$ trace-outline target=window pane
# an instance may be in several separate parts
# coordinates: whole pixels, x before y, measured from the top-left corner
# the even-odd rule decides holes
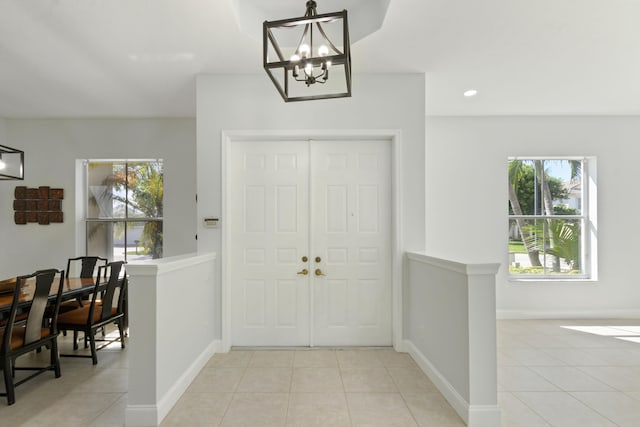
[[[509,273],[516,275],[560,275],[583,274],[581,247],[581,231],[583,219],[509,219]]]
[[[146,259],[161,258],[163,253],[163,246],[162,221],[149,221],[147,222],[131,222],[127,232],[127,261]]]
[[[129,169],[128,178],[128,217],[133,218],[162,218],[163,212],[163,169],[162,162],[143,162],[133,163],[128,164]]]
[[[582,190],[581,181],[582,160],[570,160],[550,159],[546,160],[534,159],[517,159],[509,161],[509,182],[511,186],[509,194],[509,214],[516,215],[581,215]]]
[[[95,221],[97,222],[87,222],[87,255],[106,257],[110,261],[120,261],[125,260],[124,247],[122,243],[124,236],[125,222]]]
[[[92,162],[88,164],[87,173],[88,184],[87,193],[88,197],[87,204],[87,218],[124,218],[126,214],[125,203],[125,164],[121,162]]]
[[[87,223],[87,254],[105,257],[112,261],[124,260],[129,261],[156,258],[161,258],[163,250],[162,231],[162,221],[141,222],[109,221],[93,221]]]

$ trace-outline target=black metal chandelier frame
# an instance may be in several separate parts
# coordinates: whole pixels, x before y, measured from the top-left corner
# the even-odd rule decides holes
[[[17,165],[18,173],[14,174],[9,173],[5,172],[5,168],[0,168],[0,180],[24,180],[24,151],[13,148],[8,146],[0,145],[0,161],[3,161],[3,167],[6,162],[6,157],[7,153],[11,158],[19,158],[19,165]]]
[[[310,0],[306,4],[306,13],[303,17],[285,19],[273,21],[264,21],[263,26],[263,67],[285,102],[313,100],[346,97],[351,97],[351,62],[347,10],[332,13],[316,14],[316,1]],[[325,84],[329,76],[329,69],[336,65],[343,65],[346,91],[335,93],[318,94],[305,96],[291,96],[289,89],[291,82],[302,82],[308,86],[315,84]],[[273,29],[287,29],[304,26],[303,32],[292,58],[286,59],[274,34]],[[335,22],[342,19],[342,35],[343,45],[342,50],[331,41],[323,29],[322,24]],[[325,55],[313,56],[314,48],[318,37],[327,46]],[[281,68],[283,74],[282,86],[274,74]],[[270,45],[277,57],[274,61],[269,61],[269,49]],[[320,69],[320,74],[314,71]],[[309,45],[304,44],[308,39]],[[302,47],[306,45],[308,50]]]

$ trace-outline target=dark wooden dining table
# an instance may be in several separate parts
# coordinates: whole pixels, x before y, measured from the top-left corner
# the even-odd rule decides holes
[[[63,285],[62,300],[68,300],[90,294],[94,288],[96,283],[96,278],[83,278],[73,277],[73,278],[64,278]],[[0,318],[4,314],[10,311],[13,300],[13,291],[15,290],[16,278],[13,278],[0,281]],[[20,300],[25,302],[25,307],[31,301],[35,285],[35,279],[28,279],[21,289]],[[55,279],[51,289],[51,298],[55,297],[58,289],[59,279]]]

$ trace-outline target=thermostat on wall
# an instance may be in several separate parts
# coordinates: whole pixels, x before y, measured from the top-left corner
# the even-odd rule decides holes
[[[220,220],[218,219],[220,218],[210,217],[205,217],[204,220],[204,227],[207,228],[215,228],[219,227]]]

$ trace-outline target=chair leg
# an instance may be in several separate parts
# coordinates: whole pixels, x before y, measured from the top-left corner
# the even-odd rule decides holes
[[[118,330],[119,328],[119,333],[121,344],[121,348],[125,349],[124,332],[124,327],[122,319],[119,319],[117,322]]]
[[[78,350],[78,346],[77,342],[78,338],[78,331],[76,330],[74,330],[73,341],[73,350]]]
[[[11,361],[10,357],[6,357],[4,361],[4,378],[5,386],[7,401],[8,405],[11,405],[15,403],[15,393],[14,389],[13,376],[12,374],[13,370]]]
[[[95,337],[94,335],[96,331],[90,331],[89,334],[89,339],[93,364],[94,366],[98,363],[96,346],[95,341]]]
[[[61,376],[59,355],[57,343],[57,337],[52,340],[51,346],[50,344],[50,349],[51,355],[50,353],[51,365],[54,367],[55,377],[58,378]]]

